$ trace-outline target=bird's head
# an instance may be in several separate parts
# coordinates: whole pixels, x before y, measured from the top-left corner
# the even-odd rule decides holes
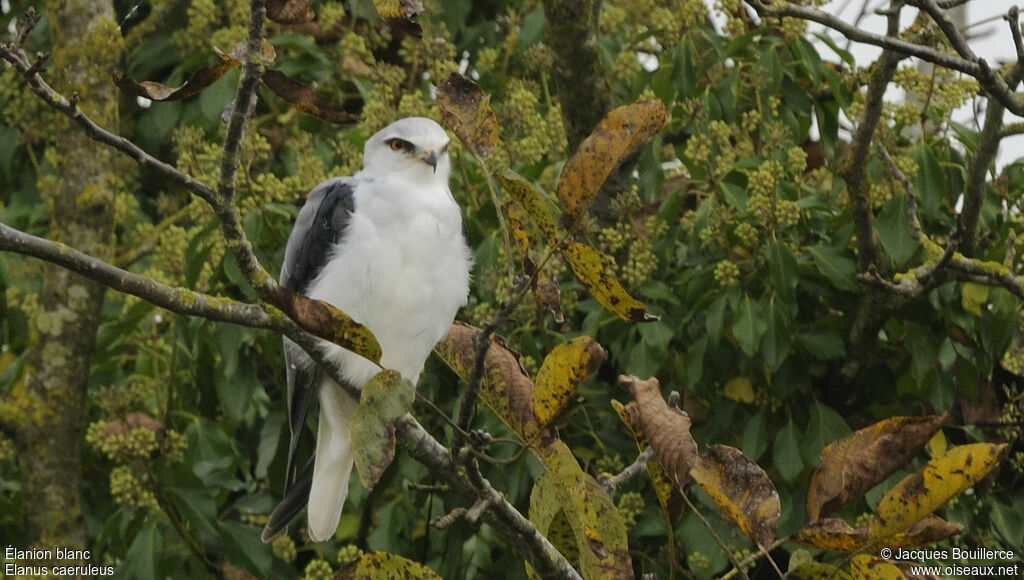
[[[435,180],[447,183],[450,171],[450,161],[448,153],[449,138],[441,126],[432,120],[420,117],[410,117],[394,122],[375,134],[366,142],[364,150],[364,170],[375,175],[400,173],[419,182]]]

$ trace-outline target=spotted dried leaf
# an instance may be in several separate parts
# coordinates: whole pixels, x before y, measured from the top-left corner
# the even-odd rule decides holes
[[[358,560],[339,570],[334,577],[339,580],[442,580],[440,576],[430,568],[424,565],[395,554],[386,552],[366,552]]]
[[[414,19],[425,10],[422,0],[374,0],[374,4],[382,20],[386,23],[393,33],[399,36],[410,35],[419,37],[423,31]]]
[[[315,15],[310,7],[312,0],[268,0],[266,3],[266,11],[268,19],[283,24],[298,24],[308,22],[314,19]]]
[[[415,395],[415,387],[410,381],[403,379],[397,371],[385,370],[376,375],[363,387],[352,425],[352,440],[357,470],[362,484],[368,490],[374,487],[394,458],[396,438],[395,421],[411,409]]]
[[[931,460],[918,471],[907,476],[886,493],[879,502],[875,516],[870,526],[871,535],[876,539],[884,539],[907,529],[979,481],[998,464],[1007,448],[1007,444],[976,443],[952,448],[945,455]]]
[[[342,347],[374,362],[380,362],[381,348],[375,337],[368,328],[354,320],[339,309],[326,302],[309,298],[281,286],[277,286],[268,297],[269,302],[284,312],[301,327],[308,332]]]
[[[899,567],[882,559],[875,556],[864,554],[852,556],[850,567],[852,576],[857,579],[882,580],[905,580],[905,577]]]
[[[562,253],[575,275],[588,289],[598,303],[627,322],[646,322],[658,320],[658,317],[648,313],[644,304],[632,297],[625,289],[614,273],[616,267],[613,260],[593,247],[579,242],[572,242],[565,247]]]
[[[500,419],[524,440],[531,441],[541,432],[542,426],[534,411],[533,402],[534,384],[520,363],[518,356],[503,345],[492,335],[486,353],[480,395],[481,401],[494,411]],[[480,330],[462,323],[456,323],[435,347],[435,351],[448,366],[464,380],[468,380],[474,366],[476,348],[474,339]]]
[[[293,79],[276,70],[266,70],[263,75],[262,81],[269,89],[296,109],[309,115],[328,122],[339,124],[355,123],[359,120],[358,116],[344,109],[344,107],[330,100],[316,92],[313,88]]]
[[[851,501],[860,497],[871,488],[905,465],[921,446],[928,442],[945,420],[945,415],[920,417],[893,417],[859,430],[828,445],[820,454],[820,465],[812,477],[808,492],[807,511],[812,520],[830,515]]]
[[[579,386],[607,357],[607,352],[589,336],[579,336],[552,349],[545,358],[536,376],[533,397],[533,406],[539,421],[544,425],[548,425],[564,411]]]
[[[499,125],[495,114],[489,103],[489,97],[478,84],[454,71],[438,88],[436,98],[443,124],[453,131],[459,139],[477,159],[484,161],[496,148],[500,139]]]
[[[557,187],[557,194],[562,204],[562,223],[569,229],[575,227],[588,210],[600,188],[621,162],[638,149],[664,125],[666,117],[665,107],[661,101],[653,99],[619,107],[609,112],[588,137],[582,141],[576,151],[563,168]]]
[[[774,484],[760,466],[737,449],[724,445],[711,445],[697,460],[690,474],[696,482],[711,498],[725,516],[737,524],[747,537],[762,547],[770,546],[775,540],[778,520],[781,514],[781,502]]]
[[[584,472],[568,447],[561,440],[555,439],[548,444],[537,448],[537,455],[546,471],[534,488],[542,487],[537,496],[531,495],[530,519],[549,529],[557,519],[559,513],[563,513],[572,531],[582,575],[587,578],[634,579],[624,521],[608,493],[590,476]]]

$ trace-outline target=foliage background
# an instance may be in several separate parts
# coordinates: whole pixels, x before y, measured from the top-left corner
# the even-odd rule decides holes
[[[863,87],[875,69],[836,46],[819,55],[798,19],[775,19],[757,28],[735,0],[715,4],[724,27],[711,27],[703,1],[611,0],[601,3],[597,42],[614,104],[659,98],[670,112],[666,127],[636,158],[636,177],[609,198],[611,211],[588,222],[584,236],[615,259],[620,279],[661,321],[632,326],[600,307],[556,259],[545,266],[560,283],[564,324],[527,299],[499,331],[532,373],[553,347],[580,333],[595,337],[610,356],[560,423],[560,434],[589,473],[618,472],[636,456],[636,446],[610,404],[628,397],[614,385],[618,373],[653,376],[682,393],[697,442],[734,444],[769,472],[782,498],[781,537],[805,525],[805,486],[828,442],[886,416],[951,412],[950,424],[929,447],[983,440],[1011,441],[1010,460],[993,476],[943,509],[945,517],[966,527],[949,545],[1016,549],[1024,543],[1024,500],[1018,492],[1024,467],[1020,296],[986,278],[950,276],[919,296],[899,297],[862,281],[850,202],[841,176],[851,127],[864,111]],[[407,487],[432,480],[424,467],[401,454],[373,492],[354,491],[335,540],[313,546],[298,529],[264,547],[257,532],[281,490],[286,437],[280,336],[272,333],[173,315],[131,297],[107,292],[90,376],[83,470],[86,539],[95,563],[116,563],[123,577],[249,573],[258,577],[314,577],[351,559],[355,549],[391,551],[425,563],[446,578],[525,577],[522,559],[488,528],[459,521],[442,531],[429,523],[450,510],[446,495]],[[420,37],[397,38],[380,23],[372,2],[313,2],[317,20],[305,25],[271,25],[267,35],[277,54],[274,67],[361,113],[362,121],[348,128],[317,121],[264,91],[244,147],[238,200],[246,231],[263,263],[276,272],[292,218],[306,191],[324,178],[357,170],[364,139],[394,119],[412,114],[439,118],[431,90],[454,70],[473,76],[489,96],[501,125],[502,147],[494,156],[549,192],[571,150],[542,4],[535,1],[427,0]],[[916,198],[921,240],[905,212],[907,187],[877,151],[865,161],[881,254],[876,266],[886,278],[911,277],[950,241],[981,128],[948,122],[949,111],[977,97],[977,82],[942,68],[930,75],[903,64],[892,81],[925,101],[888,101],[873,140],[907,179]],[[143,169],[127,168],[108,184],[115,192],[114,262],[160,281],[247,301],[256,299],[217,232],[216,218],[203,202]],[[248,7],[242,0],[144,3],[145,16],[127,18],[135,3],[115,2],[125,50],[117,74],[176,86],[245,38]],[[46,237],[52,230],[48,191],[54,187],[54,138],[67,128],[5,66],[0,81],[0,222]],[[21,477],[14,443],[20,387],[38,319],[41,263],[11,254],[0,254],[0,385],[5,391],[0,404],[0,533],[5,545],[27,546]],[[206,183],[216,184],[225,107],[234,95],[238,71],[231,71],[193,99],[145,105],[123,94],[116,130]],[[617,496],[637,573],[707,577],[728,570],[728,559],[692,512],[670,527],[648,483],[638,478]],[[474,291],[460,318],[482,325],[510,298],[517,262],[505,242],[485,174],[465,149],[455,146],[452,188],[463,207],[476,260]],[[987,178],[973,258],[989,260],[1012,274],[1019,271],[1021,161]],[[541,466],[528,454],[484,471],[523,512]],[[418,390],[450,416],[460,400],[458,379],[435,359]],[[730,550],[749,553],[750,543],[698,493],[695,499]],[[421,403],[413,412],[430,432],[450,435],[450,426]],[[512,435],[494,416],[482,410],[476,422],[499,438]],[[852,522],[868,510],[880,489],[841,512]],[[28,42],[46,51],[50,24],[45,16]],[[944,49],[934,30],[911,30],[917,40]],[[107,47],[83,42],[83,59]],[[638,51],[659,65],[650,71],[637,60]],[[494,450],[511,459],[516,448]]]

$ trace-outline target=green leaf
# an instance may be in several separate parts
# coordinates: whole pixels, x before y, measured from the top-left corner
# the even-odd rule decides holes
[[[261,542],[258,528],[235,521],[221,521],[219,526],[222,533],[221,537],[225,540],[224,557],[230,562],[249,571],[259,577],[268,577],[273,561],[272,553],[269,546]]]
[[[914,239],[911,233],[911,226],[906,207],[906,195],[896,195],[883,205],[876,221],[879,238],[884,250],[892,259],[899,269],[905,268],[920,246],[919,242]]]
[[[769,303],[768,310],[768,329],[761,340],[761,352],[766,364],[773,370],[777,369],[789,354],[792,344],[792,335],[789,329],[789,317],[787,312],[772,299]]]
[[[808,466],[815,467],[819,464],[821,451],[829,444],[849,434],[850,430],[845,421],[837,412],[819,401],[815,401],[813,406],[810,410],[810,417],[805,434],[801,440],[801,452],[803,461]]]
[[[748,356],[754,356],[757,352],[762,337],[768,329],[768,322],[764,312],[764,309],[758,301],[752,300],[749,296],[745,296],[735,316],[732,327],[734,337],[743,352]]]
[[[163,550],[163,543],[162,536],[157,533],[156,519],[151,518],[146,523],[141,531],[137,533],[128,550],[123,561],[117,569],[117,576],[125,578],[159,578],[164,576],[160,570],[160,555]]]
[[[787,245],[780,240],[776,240],[767,247],[769,266],[769,278],[778,295],[789,303],[795,299],[795,290],[800,278],[796,259]]]
[[[918,167],[918,171],[914,178],[914,188],[917,195],[917,201],[923,217],[938,219],[942,213],[942,201],[947,187],[946,175],[938,158],[927,144],[921,143],[914,150],[914,160]]]
[[[797,340],[803,348],[809,352],[812,356],[821,360],[827,360],[845,357],[846,352],[844,340],[835,330],[825,327],[813,328],[803,331],[797,336]]]
[[[552,210],[541,192],[523,177],[505,166],[496,176],[503,189],[530,218],[533,223],[540,231],[550,247],[557,247],[559,238],[557,223]]]
[[[542,531],[549,529],[561,511],[569,523],[580,558],[580,570],[585,578],[633,578],[625,525],[610,496],[593,478],[584,472],[567,446],[558,439],[551,444],[537,450],[546,472],[537,483],[531,496],[530,517]]]
[[[410,410],[415,396],[415,386],[396,371],[384,370],[373,377],[363,388],[352,426],[352,445],[355,452],[355,462],[362,485],[369,491],[374,487],[394,458],[396,438],[394,421]]]
[[[856,265],[853,259],[839,249],[823,244],[807,248],[817,268],[837,289],[849,291],[858,291],[859,287],[856,281]]]
[[[799,428],[790,420],[783,428],[776,433],[773,448],[773,459],[774,465],[785,481],[793,481],[802,470],[804,466],[800,451],[800,444],[801,436]]]

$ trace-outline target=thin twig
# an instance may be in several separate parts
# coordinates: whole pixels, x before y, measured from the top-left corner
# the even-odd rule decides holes
[[[605,490],[610,495],[614,495],[615,490],[626,484],[645,471],[648,463],[655,455],[654,451],[652,447],[647,447],[637,458],[632,464],[628,466],[619,473],[614,475],[605,476],[603,475],[598,477],[598,482]]]

